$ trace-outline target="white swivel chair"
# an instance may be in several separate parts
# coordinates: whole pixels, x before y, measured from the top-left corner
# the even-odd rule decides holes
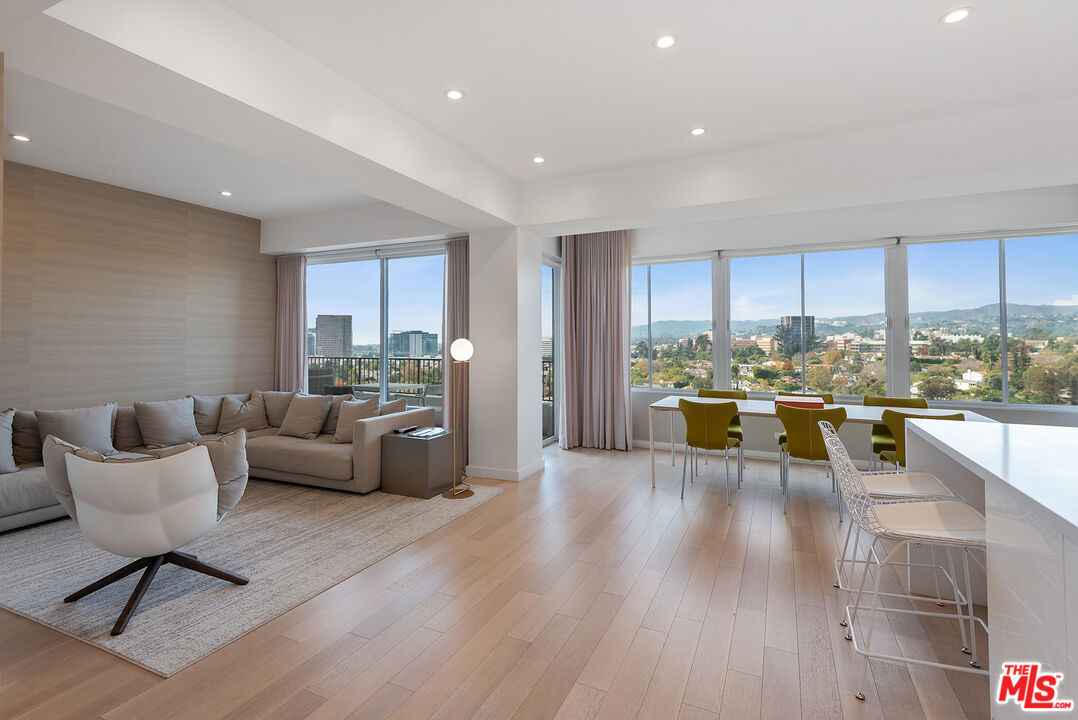
[[[207,448],[201,446],[173,455],[154,459],[120,462],[97,462],[70,454],[66,456],[67,471],[80,529],[93,544],[114,554],[138,559],[65,598],[63,602],[73,602],[140,570],[146,569],[111,632],[113,636],[122,634],[159,569],[167,562],[240,585],[247,585],[248,579],[198,561],[195,556],[176,550],[209,533],[219,521],[218,484]]]

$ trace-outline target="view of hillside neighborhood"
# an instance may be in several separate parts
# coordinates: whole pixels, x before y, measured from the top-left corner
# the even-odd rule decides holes
[[[1078,235],[1007,240],[1006,359],[1002,357],[999,269],[1000,244],[995,240],[916,245],[909,248],[910,318],[910,396],[936,400],[1003,401],[1032,404],[1078,405],[1078,276]],[[803,272],[800,255],[736,258],[731,262],[731,385],[735,388],[764,392],[803,390],[849,395],[886,395],[886,321],[882,249],[805,253]],[[650,384],[658,388],[713,388],[709,261],[644,268],[634,268],[631,374],[633,386],[649,385],[647,310],[650,286],[652,362]],[[801,272],[804,276],[804,306],[807,310],[860,309],[864,314],[802,314]],[[951,271],[960,265],[968,273],[958,280]],[[802,379],[801,342],[805,342],[804,375]]]

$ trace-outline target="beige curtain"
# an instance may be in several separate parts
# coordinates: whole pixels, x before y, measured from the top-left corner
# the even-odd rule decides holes
[[[277,280],[275,384],[277,390],[288,391],[304,390],[306,378],[306,257],[301,255],[278,257],[276,261]]]
[[[468,238],[449,241],[446,245],[446,282],[443,345],[443,401],[444,407],[443,426],[461,432],[456,451],[462,455],[457,459],[463,467],[468,462],[469,390],[469,364],[454,366],[449,355],[449,346],[457,338],[468,337],[469,329],[469,251]]]
[[[564,412],[560,442],[562,448],[583,447],[625,450],[631,449],[632,439],[629,370],[629,286],[631,255],[629,236],[625,230],[563,237],[562,241],[563,257]]]

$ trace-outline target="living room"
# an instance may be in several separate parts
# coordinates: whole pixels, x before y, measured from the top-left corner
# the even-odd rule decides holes
[[[1078,7],[1060,0],[1034,7],[926,2],[867,9],[851,1],[811,8],[792,3],[567,4],[291,3],[247,0],[20,0],[0,7],[0,718],[509,718],[1020,717],[1030,707],[1009,664],[1031,661],[1058,683],[1052,703],[1075,697],[1078,602],[1065,569],[1078,557],[1078,516],[1067,459],[1078,444],[1078,155]]]

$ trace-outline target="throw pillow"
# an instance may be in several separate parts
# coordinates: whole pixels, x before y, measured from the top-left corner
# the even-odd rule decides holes
[[[146,447],[151,449],[167,447],[200,440],[201,436],[195,423],[192,398],[186,397],[173,400],[150,402],[135,402],[134,405],[140,430]]]
[[[143,445],[143,439],[138,424],[137,415],[134,407],[118,407],[114,418],[113,431],[113,445],[119,451],[127,451]]]
[[[399,398],[399,399],[382,404],[379,407],[379,415],[387,415],[403,412],[407,409],[406,398]]]
[[[335,434],[341,406],[342,402],[353,400],[353,395],[349,394],[332,396],[332,403],[324,425],[322,429],[322,434]]]
[[[351,443],[353,438],[353,424],[358,420],[378,416],[378,397],[366,400],[358,401],[344,401],[341,406],[334,438],[336,443]]]
[[[266,413],[267,419],[270,426],[281,428],[293,397],[297,394],[295,392],[275,391],[262,391],[263,398],[265,403]]]
[[[29,463],[42,462],[42,437],[40,436],[36,417],[33,411],[23,410],[16,410],[13,422],[13,453],[16,464],[21,465]]]
[[[198,444],[207,448],[218,485],[218,520],[238,503],[244,492],[248,479],[249,468],[245,449],[246,431],[242,428],[216,439],[203,441]]]
[[[311,439],[316,438],[323,428],[332,403],[332,398],[328,396],[297,396],[292,399],[279,431],[278,435]]]
[[[201,435],[208,435],[218,432],[223,399],[227,397],[231,397],[241,402],[245,402],[251,398],[250,392],[245,394],[211,395],[190,395],[193,402],[193,409],[196,426]]]
[[[50,435],[46,437],[42,449],[42,457],[48,481],[58,500],[70,517],[77,521],[76,511],[67,471],[65,455],[75,452],[78,448],[73,445],[62,441]]]
[[[13,436],[13,425],[15,414],[15,409],[9,409],[0,414],[0,474],[15,473],[18,469],[14,459]]]
[[[113,417],[117,408],[116,403],[107,405],[69,410],[45,411],[34,411],[37,421],[41,437],[53,436],[79,447],[87,447],[105,455],[110,455],[116,452],[112,442],[112,433]]]
[[[222,402],[221,415],[217,431],[221,433],[229,433],[241,428],[251,431],[260,430],[269,427],[263,395],[260,391],[255,391],[249,400],[243,402],[231,396],[224,397]]]

